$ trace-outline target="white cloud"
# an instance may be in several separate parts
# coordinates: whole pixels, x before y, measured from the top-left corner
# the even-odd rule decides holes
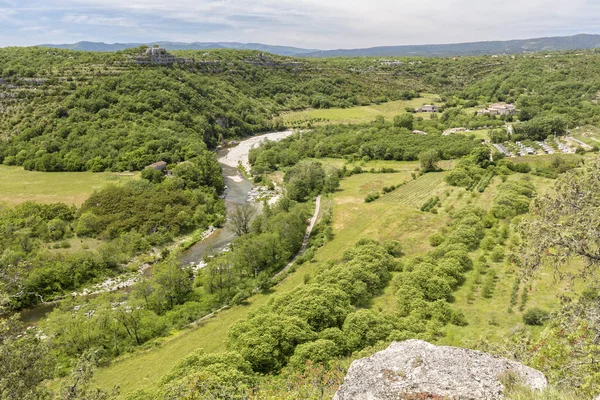
[[[85,24],[100,25],[114,26],[127,27],[132,27],[136,26],[136,22],[125,18],[119,17],[107,17],[90,15],[78,14],[66,14],[62,19],[63,22],[76,24],[80,24],[87,25]]]
[[[59,27],[79,37],[99,38],[106,41],[119,35],[121,41],[169,40],[192,41],[249,41],[323,48],[356,47],[493,40],[579,33],[584,31],[595,33],[600,30],[596,21],[600,14],[600,0],[505,0],[501,1],[467,0],[422,1],[412,0],[142,0],[29,0],[17,3],[13,0],[0,0],[1,5],[16,18],[25,18],[24,14],[33,14],[42,18],[46,14],[59,15],[54,20],[74,26]],[[116,30],[109,32],[96,32],[92,26],[113,26]],[[63,41],[72,41],[68,35]]]

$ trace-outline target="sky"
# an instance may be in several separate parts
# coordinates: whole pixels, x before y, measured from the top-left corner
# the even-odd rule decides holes
[[[564,36],[582,33],[600,34],[600,0],[307,0],[0,0],[0,47],[45,44],[72,43],[84,40],[125,43],[163,41],[193,42],[222,41],[250,42],[318,49],[356,48],[391,45],[450,43],[495,40],[521,39],[548,36]]]

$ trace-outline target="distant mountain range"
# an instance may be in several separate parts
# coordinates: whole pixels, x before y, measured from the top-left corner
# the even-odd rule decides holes
[[[195,42],[191,43],[169,42],[147,42],[148,45],[156,44],[169,50],[200,50],[226,48],[234,49],[255,50],[286,56],[315,57],[348,57],[371,56],[383,57],[416,56],[464,56],[498,54],[515,54],[527,52],[555,51],[600,48],[600,35],[579,34],[574,36],[537,38],[533,39],[502,41],[487,41],[466,43],[448,44],[388,46],[356,49],[321,50],[307,49],[285,46],[275,46],[256,43],[216,42]],[[101,42],[83,42],[72,44],[44,44],[39,46],[76,50],[112,52],[141,45],[145,43],[120,43],[108,44]]]
[[[275,46],[256,43],[216,42],[198,42],[188,43],[163,41],[142,43],[117,43],[109,44],[102,42],[96,42],[82,41],[72,44],[43,44],[39,46],[46,47],[75,50],[101,52],[113,52],[130,48],[134,48],[144,44],[151,46],[155,44],[168,50],[196,50],[219,49],[225,48],[243,50],[256,50],[286,56],[296,56],[308,53],[318,52],[320,50],[312,49],[305,49],[286,46]]]
[[[496,54],[514,54],[528,52],[553,51],[600,48],[600,35],[593,35],[581,34],[567,37],[553,37],[504,41],[488,41],[452,44],[420,45],[390,46],[375,47],[362,49],[346,49],[312,52],[301,54],[307,57],[345,57],[368,56],[466,56]]]

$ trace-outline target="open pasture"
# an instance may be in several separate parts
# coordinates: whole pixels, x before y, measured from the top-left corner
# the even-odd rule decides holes
[[[0,165],[0,202],[16,204],[28,201],[34,201],[42,203],[51,203],[60,202],[68,204],[79,205],[83,203],[93,191],[101,188],[109,184],[121,184],[135,178],[140,174],[126,173],[121,174],[106,172],[97,173],[89,172],[49,172],[27,171],[20,167]]]
[[[374,105],[346,108],[313,109],[302,111],[286,113],[282,115],[284,123],[288,126],[296,126],[309,123],[312,125],[321,125],[333,123],[362,123],[371,121],[378,116],[382,116],[388,120],[399,114],[405,112],[407,107],[414,109],[418,108],[425,104],[441,104],[439,97],[434,94],[422,94],[422,97],[417,98],[410,100],[403,100],[395,101]],[[417,113],[416,116],[428,117],[428,113]]]

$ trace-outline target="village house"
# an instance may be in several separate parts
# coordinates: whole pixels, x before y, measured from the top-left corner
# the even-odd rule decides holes
[[[159,161],[144,167],[146,168],[150,168],[161,171],[165,171],[167,167],[167,162],[163,161]]]
[[[419,130],[412,130],[412,133],[415,134],[423,135],[427,135],[427,132],[426,132]]]
[[[418,108],[417,107],[416,112],[428,112],[433,113],[438,112],[438,106],[434,105],[424,105],[420,108]]]
[[[518,111],[514,105],[501,102],[503,103],[496,103],[489,106],[486,109],[480,110],[476,113],[479,115],[514,115]]]

